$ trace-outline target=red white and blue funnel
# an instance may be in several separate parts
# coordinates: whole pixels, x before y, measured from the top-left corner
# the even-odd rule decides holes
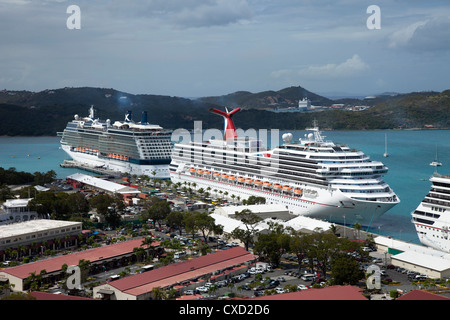
[[[224,140],[228,141],[231,140],[236,140],[237,136],[234,124],[232,120],[232,116],[236,113],[242,109],[238,108],[235,109],[230,112],[226,109],[226,112],[214,108],[210,108],[209,111],[216,114],[220,115],[224,117]]]

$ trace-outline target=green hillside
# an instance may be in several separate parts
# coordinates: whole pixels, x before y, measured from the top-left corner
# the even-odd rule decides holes
[[[86,116],[89,108],[93,104],[100,119],[122,120],[127,110],[133,110],[133,120],[140,121],[141,111],[148,111],[148,122],[158,124],[169,129],[185,128],[192,129],[196,120],[202,121],[203,129],[214,128],[223,129],[223,118],[206,111],[213,106],[217,108],[241,106],[243,109],[234,119],[236,126],[243,129],[276,128],[283,130],[302,130],[310,125],[314,119],[318,120],[321,128],[339,130],[407,129],[450,128],[450,89],[442,92],[417,92],[408,94],[380,96],[370,101],[374,106],[364,111],[354,111],[332,110],[308,113],[274,113],[263,109],[256,109],[250,107],[277,95],[285,101],[295,101],[300,87],[292,87],[277,91],[268,91],[256,94],[242,91],[219,97],[212,97],[193,100],[184,98],[156,95],[134,95],[112,89],[92,88],[66,88],[39,92],[19,91],[0,91],[0,116],[4,120],[0,130],[0,135],[16,136],[14,135],[29,136],[56,135],[57,131],[62,131],[75,114]],[[369,102],[352,99],[345,102],[330,100],[317,96],[322,102],[331,104],[337,102],[353,105],[364,104]],[[311,92],[308,96],[314,97]]]

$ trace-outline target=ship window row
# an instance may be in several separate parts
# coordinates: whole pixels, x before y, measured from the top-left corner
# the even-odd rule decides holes
[[[434,221],[429,220],[416,217],[413,217],[413,220],[419,223],[427,224],[429,225],[433,225],[434,223]]]
[[[440,194],[438,193],[449,194],[450,196],[450,190],[439,189],[433,188],[430,191],[430,192],[434,192]]]
[[[449,200],[450,202],[450,196],[443,195],[434,193],[432,195],[431,193],[427,195],[428,197],[436,199]]]
[[[385,188],[385,189],[365,189],[364,190],[358,189],[341,189],[339,190],[345,193],[382,193],[389,192],[390,190],[389,188]]]
[[[450,184],[446,183],[436,182],[434,180],[433,185],[434,186],[436,186],[448,188],[450,189]]]
[[[293,172],[303,172],[313,174],[317,172],[314,170],[309,170],[300,166],[293,166],[295,165],[288,166],[283,164],[290,164],[284,161],[282,166],[278,161],[273,161],[268,158],[255,157],[254,159],[245,158],[241,157],[237,157],[237,155],[234,157],[219,155],[212,156],[205,153],[204,154],[179,151],[173,153],[173,159],[184,159],[190,156],[192,162],[197,162],[202,164],[209,163],[213,163],[217,165],[222,164],[233,164],[248,168],[260,169],[261,165],[268,164],[266,165],[276,170],[279,169],[285,169],[289,170]]]
[[[434,200],[427,198],[425,198],[422,202],[426,203],[430,203],[438,205],[449,206],[450,206],[450,202],[446,201]]]
[[[440,215],[438,214],[431,213],[418,210],[415,210],[414,213],[415,214],[424,216],[436,219],[439,219],[440,217]]]
[[[228,170],[235,170],[239,172],[246,171],[244,172],[265,174],[267,176],[277,176],[281,174],[286,178],[300,181],[304,181],[304,178],[309,178],[306,180],[311,183],[325,185],[329,184],[325,182],[316,181],[319,180],[326,180],[322,178],[309,174],[304,174],[300,172],[291,170],[283,170],[282,168],[258,166],[251,165],[247,164],[237,163],[214,163],[216,168]],[[191,163],[201,165],[205,165],[212,164],[205,161],[199,160],[191,158]],[[185,161],[185,157],[174,156],[173,159],[176,160]],[[301,179],[295,177],[305,177]]]

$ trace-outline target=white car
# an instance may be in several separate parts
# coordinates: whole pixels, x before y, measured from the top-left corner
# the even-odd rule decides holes
[[[275,289],[278,294],[285,293],[285,290],[282,288],[279,287],[275,288]]]
[[[298,290],[307,290],[308,289],[305,285],[301,284],[300,283],[297,287]]]
[[[186,290],[185,293],[185,295],[194,295],[194,290]]]
[[[209,290],[209,288],[204,286],[202,286],[195,289],[198,290],[196,291],[207,293]]]

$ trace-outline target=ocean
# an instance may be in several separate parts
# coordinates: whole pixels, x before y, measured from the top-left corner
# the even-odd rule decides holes
[[[411,221],[411,213],[423,199],[428,192],[431,184],[428,180],[436,169],[428,164],[435,159],[437,149],[439,160],[444,165],[436,170],[441,173],[450,175],[450,130],[430,130],[388,131],[382,130],[378,131],[323,131],[324,139],[348,145],[353,148],[360,149],[373,160],[381,161],[390,169],[384,179],[393,189],[401,200],[400,204],[394,207],[377,220],[373,222],[367,231],[414,243],[419,243],[414,227]],[[0,166],[6,169],[13,167],[18,171],[35,172],[45,172],[53,169],[59,178],[64,178],[71,174],[82,171],[77,169],[60,168],[60,163],[69,158],[60,148],[60,137],[0,137]],[[295,141],[304,136],[305,131],[291,131]],[[385,146],[385,134],[387,138],[389,158],[383,157]]]

